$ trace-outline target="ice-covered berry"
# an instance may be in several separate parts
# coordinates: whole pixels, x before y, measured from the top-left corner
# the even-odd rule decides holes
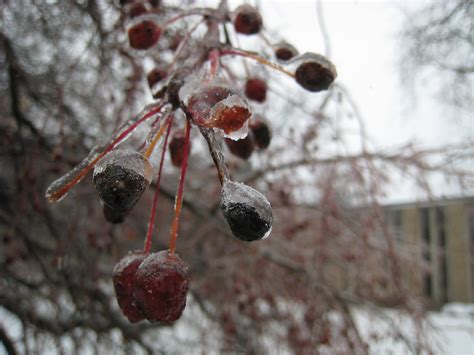
[[[250,132],[245,138],[238,140],[233,140],[228,138],[224,139],[227,146],[232,154],[242,159],[247,160],[252,154],[254,150],[254,145],[252,137]]]
[[[274,46],[274,49],[276,58],[282,61],[287,61],[293,58],[298,55],[298,52],[295,47],[290,44],[286,42],[281,42]]]
[[[267,89],[267,85],[265,81],[259,78],[249,78],[246,83],[245,88],[245,93],[246,97],[250,99],[261,103],[265,101],[266,97]]]
[[[234,12],[234,18],[233,22],[236,32],[243,34],[250,35],[256,34],[260,32],[263,24],[262,18],[259,12],[255,8],[247,4],[245,4],[238,7]]]
[[[172,322],[176,320],[181,316],[186,304],[186,298],[189,284],[188,269],[182,260],[174,253],[167,251],[160,252],[151,254],[142,262],[135,275],[133,286],[133,291],[134,301],[145,317],[152,322]]]
[[[184,158],[186,138],[185,140],[185,129],[181,129],[174,132],[169,145],[169,150],[172,164],[177,167],[181,167]],[[191,148],[191,142],[190,140],[188,147],[189,151]]]
[[[234,236],[240,240],[249,242],[266,238],[270,234],[273,220],[272,209],[270,204],[263,194],[244,184],[230,181],[226,181],[222,187],[220,201],[220,207],[224,217],[229,225]]]
[[[336,70],[333,64],[325,57],[314,53],[306,53],[294,59],[294,63],[298,65],[295,72],[295,78],[298,84],[307,90],[313,92],[317,92],[327,90],[337,76]]]
[[[143,315],[136,305],[133,296],[133,285],[137,269],[141,263],[142,263],[146,256],[142,251],[135,251],[128,254],[118,262],[113,271],[113,283],[118,303],[124,315],[128,318],[130,322],[134,323],[144,319]]]
[[[251,121],[249,126],[251,131],[253,135],[255,145],[260,149],[265,149],[269,146],[271,139],[271,133],[269,125],[262,118],[258,116],[254,116]]]
[[[139,23],[135,25],[128,30],[128,34],[130,46],[135,49],[142,50],[148,49],[157,43],[160,37],[161,33],[161,29],[153,21],[147,20]]]

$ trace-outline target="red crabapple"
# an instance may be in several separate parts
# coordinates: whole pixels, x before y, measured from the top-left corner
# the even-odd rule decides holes
[[[259,12],[253,7],[247,4],[245,4],[238,7],[234,12],[234,20],[233,20],[235,31],[242,34],[251,35],[259,33],[262,27],[263,21],[261,16]]]
[[[252,100],[262,103],[266,98],[267,89],[267,85],[265,81],[259,78],[249,78],[246,83],[245,88],[245,93],[246,97]]]
[[[135,49],[142,50],[148,49],[157,43],[160,37],[161,33],[161,29],[153,21],[147,20],[139,23],[135,25],[128,30],[128,34],[130,46]]]

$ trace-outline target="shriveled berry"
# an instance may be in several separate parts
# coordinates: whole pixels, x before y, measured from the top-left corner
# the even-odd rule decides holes
[[[275,55],[279,60],[283,61],[287,61],[293,58],[298,55],[298,52],[295,47],[290,44],[286,42],[280,42],[274,47],[275,49]]]
[[[263,194],[244,184],[230,181],[226,181],[222,187],[220,201],[220,207],[224,217],[229,225],[234,236],[240,240],[249,242],[266,238],[270,234],[273,220],[272,209],[270,204]]]
[[[161,33],[161,29],[153,21],[147,20],[139,23],[135,25],[128,30],[128,34],[130,46],[135,49],[142,50],[148,49],[157,43],[160,37]]]
[[[105,156],[96,166],[94,170],[93,179],[94,184],[101,200],[112,209],[119,210],[130,210],[140,198],[145,190],[150,185],[152,177],[152,168],[147,158],[137,152],[118,149]]]
[[[233,21],[236,32],[248,35],[251,35],[259,33],[262,27],[263,23],[262,18],[259,12],[253,7],[247,4],[245,4],[238,7],[234,12],[235,16]]]
[[[245,89],[245,93],[246,97],[250,99],[261,103],[261,102],[265,101],[266,97],[267,89],[267,85],[265,81],[259,78],[249,78],[246,83]]]
[[[233,140],[226,137],[225,142],[231,153],[236,156],[246,160],[252,155],[254,149],[254,145],[252,137],[250,132],[245,138],[238,140]]]
[[[169,149],[171,160],[173,165],[177,167],[181,167],[184,157],[185,149],[185,141],[186,143],[185,134],[185,129],[181,129],[174,132],[171,140],[169,144]],[[191,143],[190,141],[188,146],[190,151],[191,147]]]
[[[175,254],[168,251],[161,251],[161,252],[150,254],[141,264],[136,273],[133,285],[133,294],[135,303],[149,321],[154,322],[160,321],[165,322],[172,322],[176,320],[181,316],[186,304],[186,298],[189,284],[188,269],[182,260]]]
[[[156,67],[149,72],[147,76],[148,86],[149,84],[150,89],[154,87],[153,86],[167,77],[167,71],[163,68]]]
[[[130,322],[134,323],[139,321],[145,319],[141,311],[136,306],[133,296],[133,285],[136,273],[139,266],[147,256],[141,251],[136,251],[128,254],[118,262],[113,271],[113,283],[118,303],[124,315],[128,318]]]
[[[116,209],[112,208],[107,205],[103,204],[103,212],[105,219],[109,222],[113,224],[118,224],[122,223],[125,219],[129,211],[127,210]]]
[[[148,10],[145,5],[146,4],[140,3],[136,4],[135,4],[130,8],[129,12],[129,16],[132,18],[140,16],[148,12]]]
[[[267,123],[261,118],[257,116],[252,119],[249,126],[253,135],[255,145],[260,149],[265,149],[269,146],[271,139],[271,132],[269,127]]]
[[[335,79],[337,75],[336,69],[332,63],[324,57],[320,55],[312,53],[307,53],[294,60],[300,62],[301,62],[296,69],[295,76],[296,81],[305,89],[312,92],[326,91]]]

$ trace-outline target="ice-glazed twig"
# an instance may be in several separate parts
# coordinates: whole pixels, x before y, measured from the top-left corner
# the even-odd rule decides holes
[[[163,106],[162,102],[156,102],[147,106],[136,116],[124,123],[106,143],[98,145],[92,149],[88,156],[83,160],[79,164],[66,174],[52,183],[48,188],[46,192],[46,197],[50,203],[57,202],[64,198],[70,189],[83,179],[86,174],[94,167],[96,163],[119,144],[129,137],[138,126],[156,114],[159,113]]]
[[[149,158],[153,152],[157,144],[165,131],[167,127],[168,122],[172,109],[172,105],[167,105],[160,113],[160,117],[155,122],[146,138],[144,146],[141,149],[141,153],[147,158]],[[166,121],[161,120],[164,117],[168,117]]]
[[[214,163],[218,172],[218,175],[221,185],[226,181],[230,179],[230,175],[226,165],[225,164],[224,155],[218,143],[215,138],[214,130],[207,128],[201,128],[200,130],[205,139],[207,143]]]
[[[189,118],[186,121],[186,130],[184,150],[184,154],[181,169],[181,171],[178,189],[175,201],[175,212],[170,232],[170,242],[169,249],[171,253],[174,253],[176,246],[176,242],[179,224],[179,218],[182,206],[184,187],[185,177],[188,163],[189,149],[190,133],[191,127]]]
[[[167,144],[172,124],[173,116],[174,115],[170,115],[167,119],[165,123],[161,125],[163,129],[167,127],[161,158],[158,172],[157,176],[156,187],[153,200],[150,217],[146,239],[145,238],[144,253],[149,254],[151,250],[152,241],[152,237],[154,229],[156,218],[156,209],[159,195],[160,191],[160,185],[163,165],[167,147]],[[160,128],[160,133],[162,130]]]

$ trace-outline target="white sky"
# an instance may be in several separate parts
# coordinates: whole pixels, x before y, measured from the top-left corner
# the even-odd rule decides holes
[[[415,1],[323,0],[323,11],[331,42],[331,59],[338,69],[338,78],[350,91],[366,121],[369,134],[378,147],[387,147],[399,145],[412,140],[422,145],[436,145],[459,142],[462,137],[474,137],[474,120],[466,113],[462,114],[439,104],[433,96],[432,90],[423,83],[418,90],[416,105],[399,82],[399,74],[397,65],[399,44],[395,39],[403,18],[401,9],[422,4],[421,0]],[[316,0],[283,1],[277,0],[261,0],[260,4],[262,8],[266,27],[272,30],[278,30],[280,34],[302,52],[309,51],[324,53],[324,45],[317,21],[317,9]],[[412,200],[416,197],[422,198],[411,185],[396,187],[396,193],[392,193],[388,200],[393,201]],[[460,193],[458,189],[449,186],[440,179],[434,179],[437,195],[456,195]],[[474,193],[474,187],[468,193]]]

